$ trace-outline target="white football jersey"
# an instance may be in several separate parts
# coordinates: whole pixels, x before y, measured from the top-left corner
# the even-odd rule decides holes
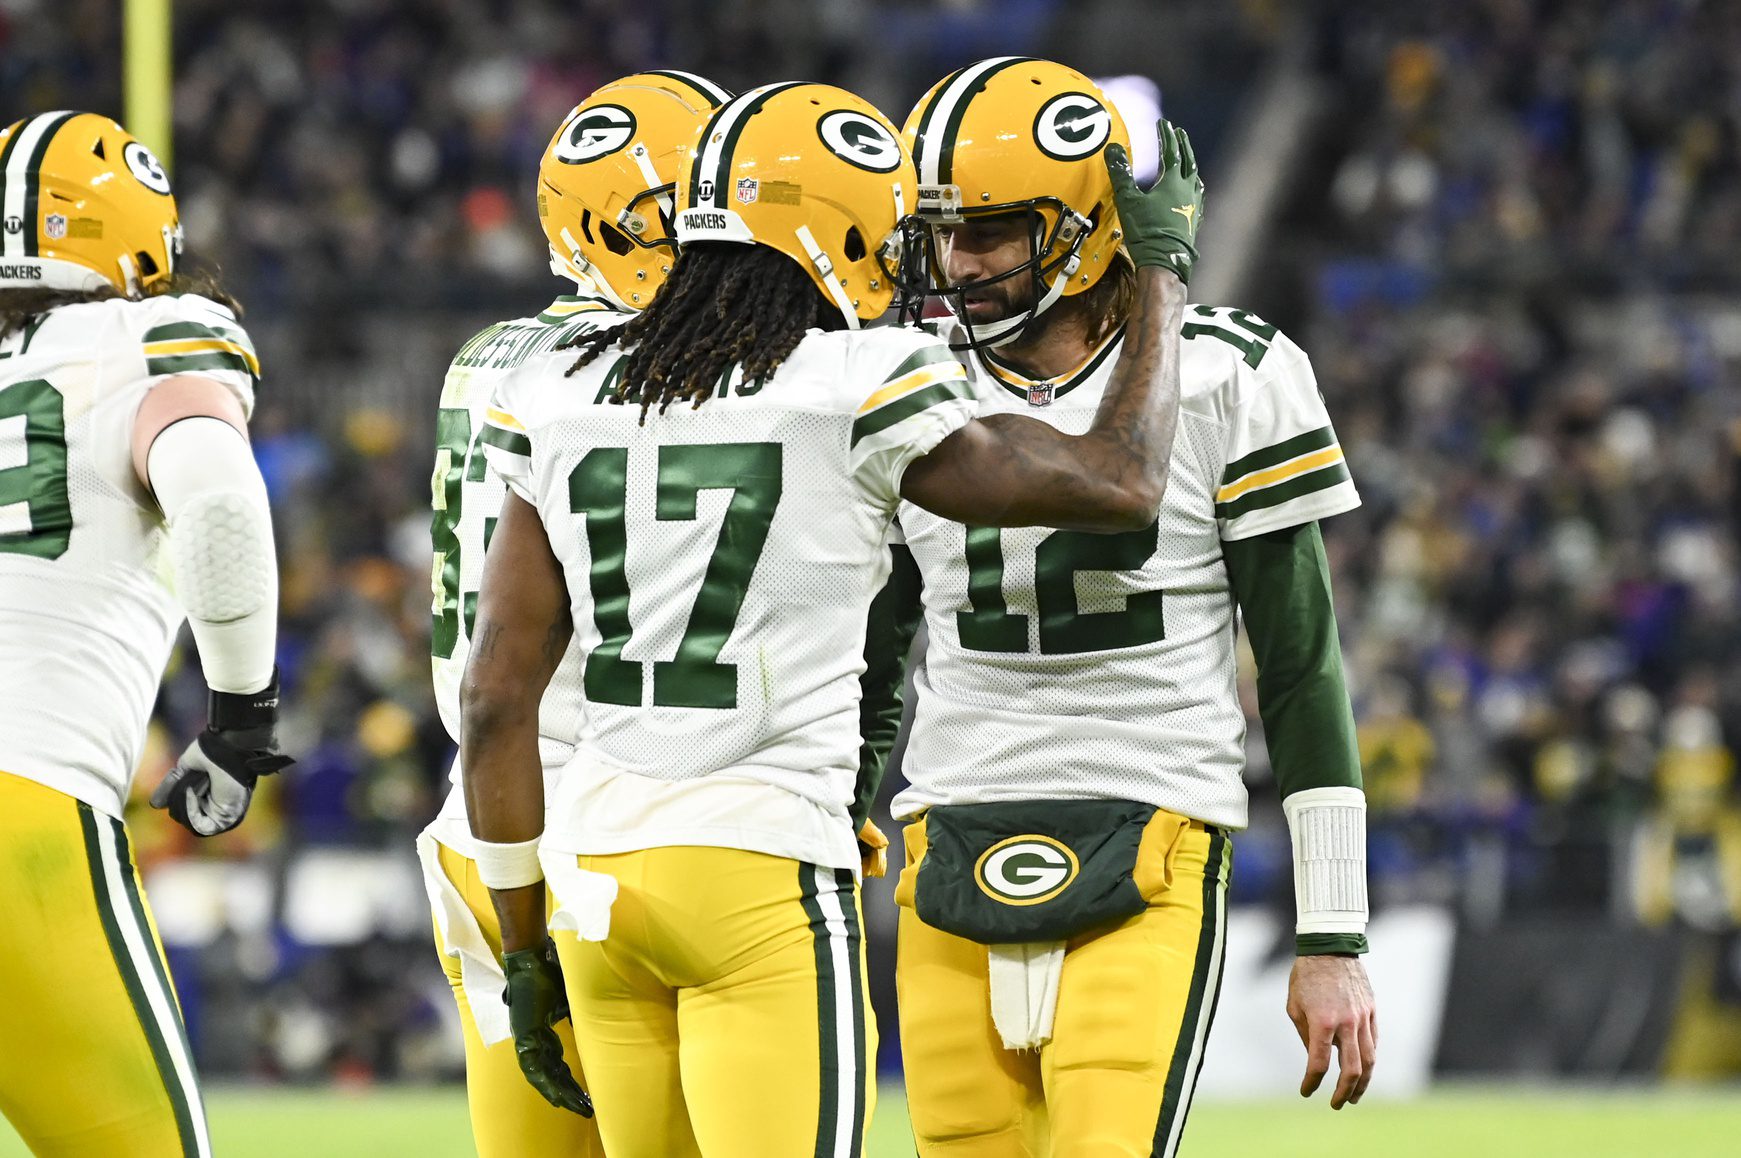
[[[496,387],[514,370],[591,330],[613,326],[629,319],[601,297],[563,295],[537,316],[494,323],[469,340],[457,353],[445,377],[437,422],[437,446],[432,485],[432,680],[440,718],[456,744],[460,741],[459,690],[469,652],[486,549],[507,490],[500,478],[488,470],[482,442],[488,410]],[[540,752],[546,771],[549,800],[549,777],[569,759],[585,706],[579,679],[581,656],[572,647],[561,663],[540,706]],[[462,771],[457,758],[450,771],[451,789],[431,833],[438,841],[469,857],[473,847],[461,786]]]
[[[931,805],[1046,799],[1110,798],[1143,801],[1230,829],[1245,827],[1244,718],[1236,688],[1236,607],[1220,544],[1334,515],[1360,503],[1305,353],[1275,327],[1244,311],[1198,305],[1187,312],[1182,332],[1181,407],[1163,504],[1155,526],[1113,536],[1050,530],[968,528],[904,503],[899,526],[922,572],[929,645],[916,679],[917,703],[903,767],[910,785],[894,800],[894,816],[908,819]],[[1076,435],[1088,430],[1120,354],[1122,333],[1057,383],[1029,382],[1005,368],[971,367],[982,412],[1020,412]]]
[[[167,295],[136,301],[117,299],[57,308],[0,341],[0,770],[37,781],[120,818],[162,675],[184,615],[172,592],[161,511],[137,478],[132,462],[132,431],[138,407],[155,384],[172,375],[192,373],[218,380],[251,412],[259,367],[251,343],[230,310],[201,296]]]
[[[574,759],[560,777],[544,843],[558,852],[607,853],[669,845],[732,846],[841,869],[859,862],[851,817],[860,754],[859,707],[868,611],[888,572],[887,540],[906,466],[971,419],[975,408],[963,369],[941,341],[919,330],[890,329],[808,334],[772,376],[746,382],[734,371],[699,409],[682,402],[641,422],[640,406],[609,401],[624,358],[613,349],[569,379],[570,356],[537,359],[503,381],[484,436],[492,466],[539,512],[568,582],[587,707]]]

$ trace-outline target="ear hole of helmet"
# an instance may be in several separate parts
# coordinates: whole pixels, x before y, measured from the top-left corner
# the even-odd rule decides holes
[[[631,239],[611,224],[601,219],[599,223],[599,233],[601,241],[612,253],[620,256],[628,253],[635,247]]]
[[[134,254],[134,258],[140,278],[148,278],[156,276],[159,272],[158,264],[152,256],[146,251],[139,251]]]
[[[856,226],[848,229],[844,241],[843,254],[847,260],[855,262],[861,260],[866,256],[868,251],[863,237]]]
[[[589,209],[582,212],[582,215],[580,224],[582,233],[588,243],[596,243],[597,239],[593,236],[592,226],[593,216]]]

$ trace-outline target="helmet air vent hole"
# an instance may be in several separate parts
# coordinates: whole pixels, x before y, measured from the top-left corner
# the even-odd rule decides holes
[[[589,243],[597,243],[592,231],[592,222],[593,216],[590,210],[583,211],[581,222],[581,229],[584,236]]]
[[[600,218],[598,226],[599,238],[610,252],[619,256],[629,253],[634,247],[633,242],[623,233],[608,222]]]
[[[106,160],[106,152],[104,142],[99,138],[94,145],[92,151],[94,155],[100,159]]]
[[[868,253],[863,237],[857,227],[851,227],[847,232],[845,239],[843,251],[845,257],[850,261],[858,261],[863,259]]]

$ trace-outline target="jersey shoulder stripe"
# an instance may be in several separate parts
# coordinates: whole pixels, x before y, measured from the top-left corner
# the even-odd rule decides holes
[[[856,446],[860,442],[934,406],[954,401],[973,400],[973,394],[964,369],[945,347],[921,349],[905,359],[860,408],[851,429],[851,445]]]
[[[207,370],[233,370],[245,373],[257,381],[260,370],[257,357],[250,341],[242,330],[209,323],[183,321],[153,327],[145,332],[142,342],[148,375],[156,375]]]
[[[1216,496],[1216,517],[1232,520],[1252,511],[1269,508],[1350,480],[1344,456],[1331,428],[1327,425],[1250,453],[1227,467]]]
[[[489,447],[523,457],[531,457],[531,443],[524,426],[511,415],[491,407],[486,413],[486,421],[482,434],[482,441]]]
[[[1236,496],[1225,493],[1234,487],[1240,490],[1251,489],[1247,484],[1252,477],[1291,462],[1311,453],[1337,448],[1337,443],[1332,426],[1323,426],[1289,438],[1252,452],[1227,465],[1221,477],[1218,500]]]

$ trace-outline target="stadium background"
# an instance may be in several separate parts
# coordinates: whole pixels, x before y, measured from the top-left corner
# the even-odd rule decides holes
[[[428,687],[428,485],[435,399],[447,357],[484,322],[534,312],[554,291],[530,200],[536,158],[564,111],[603,80],[644,67],[689,67],[736,89],[791,76],[853,87],[897,119],[945,71],[988,54],[1043,54],[1109,78],[1132,110],[1159,99],[1199,145],[1211,191],[1195,300],[1243,306],[1286,328],[1310,351],[1366,505],[1326,525],[1371,802],[1375,969],[1387,1047],[1374,1097],[1413,1098],[1337,1116],[1284,1106],[1300,1057],[1279,1009],[1291,900],[1286,840],[1249,694],[1254,827],[1236,846],[1233,972],[1186,1153],[1326,1152],[1715,1154],[1741,1130],[1741,816],[1732,749],[1741,732],[1741,390],[1741,6],[1695,0],[1315,0],[774,0],[732,5],[681,0],[177,0],[174,5],[173,166],[190,252],[218,264],[247,309],[265,372],[254,442],[272,492],[284,572],[285,747],[302,759],[237,834],[200,844],[142,806],[129,816],[204,1072],[215,1084],[219,1153],[465,1153],[460,1050],[410,846],[440,800],[450,753]],[[124,114],[120,0],[0,0],[0,113],[8,119],[63,106]],[[141,786],[153,785],[204,711],[198,671],[178,662],[164,689]],[[885,1008],[883,1152],[899,1154],[898,1051]],[[866,903],[878,974],[890,968],[893,912],[881,891]],[[1574,1083],[1519,1095],[1518,1079]]]

